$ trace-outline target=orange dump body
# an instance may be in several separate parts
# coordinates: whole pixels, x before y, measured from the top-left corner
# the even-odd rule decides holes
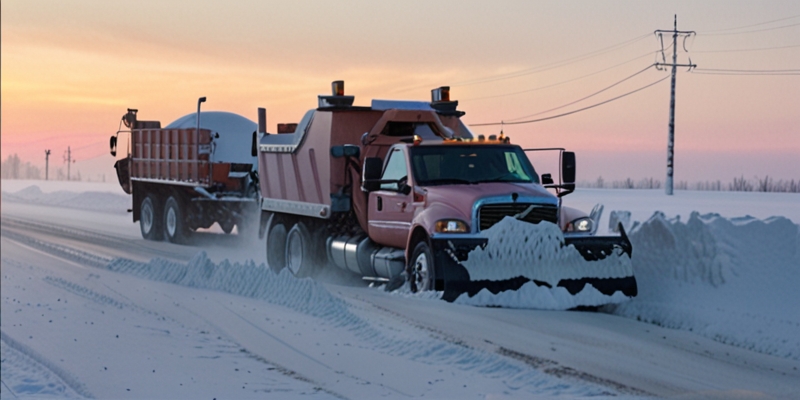
[[[158,182],[202,187],[221,186],[228,190],[239,190],[240,180],[228,178],[231,167],[231,163],[210,163],[209,159],[211,147],[211,132],[206,129],[190,129],[134,129],[131,133],[131,180],[135,181]]]

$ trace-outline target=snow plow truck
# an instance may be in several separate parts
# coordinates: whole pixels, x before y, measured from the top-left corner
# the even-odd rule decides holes
[[[562,205],[562,198],[575,189],[575,154],[561,149],[546,149],[559,152],[561,170],[556,183],[550,174],[538,175],[525,150],[503,135],[475,136],[462,121],[457,101],[449,100],[449,87],[434,88],[430,102],[418,101],[373,100],[370,106],[354,106],[354,96],[344,95],[344,81],[332,82],[332,95],[319,95],[317,108],[308,111],[298,124],[279,124],[277,133],[266,133],[266,110],[258,109],[258,134],[254,136],[253,149],[257,149],[261,215],[259,235],[266,235],[266,254],[269,267],[278,272],[286,267],[297,277],[313,276],[321,267],[335,266],[394,288],[408,281],[411,291],[438,290],[446,301],[487,291],[492,294],[517,290],[529,284],[551,288],[563,288],[574,296],[590,285],[605,296],[622,294],[625,298],[636,296],[637,288],[630,261],[632,246],[622,228],[618,236],[596,237],[597,217]]]

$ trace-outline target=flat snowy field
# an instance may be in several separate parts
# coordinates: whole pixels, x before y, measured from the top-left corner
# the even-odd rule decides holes
[[[285,271],[276,275],[264,265],[264,241],[222,235],[218,229],[198,235],[194,247],[144,241],[126,211],[131,202],[116,183],[82,183],[2,180],[1,290],[2,399],[27,398],[299,398],[671,398],[800,398],[800,194],[678,191],[670,198],[661,191],[581,189],[565,198],[564,204],[589,211],[597,202],[605,206],[600,233],[605,235],[612,212],[622,216],[633,244],[633,265],[639,288],[639,297],[592,313],[550,310],[558,293],[520,292],[497,301],[503,308],[473,307],[468,298],[447,304],[432,294],[389,293],[368,287],[356,277],[327,270],[318,280],[296,279]]]

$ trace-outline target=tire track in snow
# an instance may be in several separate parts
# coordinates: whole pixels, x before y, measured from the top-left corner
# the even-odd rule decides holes
[[[88,266],[102,268],[109,263],[112,259],[67,246],[62,245],[37,239],[27,235],[1,227],[0,228],[0,234],[5,237],[16,241],[22,244],[37,249],[54,256]]]
[[[47,283],[71,293],[97,303],[103,305],[108,305],[120,309],[125,308],[124,304],[108,296],[96,292],[86,287],[66,280],[62,278],[58,278],[47,276],[43,280]]]
[[[61,368],[29,347],[15,340],[0,329],[0,340],[4,346],[8,346],[12,351],[21,354],[15,361],[19,363],[26,363],[28,368],[38,369],[37,374],[40,376],[45,375],[49,372],[56,376],[69,390],[65,390],[62,394],[70,398],[71,396],[70,390],[82,397],[87,398],[95,398],[86,388],[84,384],[65,370]],[[14,355],[4,353],[3,363],[12,362],[6,358]]]
[[[527,354],[506,348],[485,340],[486,343],[496,354],[520,361],[546,374],[559,378],[565,378],[583,382],[587,382],[611,389],[620,394],[639,396],[656,396],[646,391],[617,382],[561,365],[557,361]],[[370,301],[357,295],[353,299],[364,303],[378,310],[419,329],[430,332],[440,339],[457,346],[461,346],[475,351],[475,347],[468,345],[464,340],[431,326],[423,324],[400,313]],[[614,393],[603,393],[602,395],[614,396]]]
[[[133,241],[129,239],[92,231],[50,223],[45,223],[17,218],[4,216],[0,221],[2,225],[4,234],[11,229],[35,232],[66,239],[74,240],[97,245],[107,248],[132,252],[144,253],[173,259],[177,259],[174,253],[147,246],[137,241]]]

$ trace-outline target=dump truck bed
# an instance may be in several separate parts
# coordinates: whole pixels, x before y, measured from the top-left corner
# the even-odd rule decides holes
[[[238,186],[238,181],[230,178],[231,163],[211,163],[209,159],[211,151],[211,131],[204,129],[186,128],[188,129],[136,129],[131,132],[131,180],[136,181],[173,184],[208,188],[215,185],[222,184],[230,190]]]

